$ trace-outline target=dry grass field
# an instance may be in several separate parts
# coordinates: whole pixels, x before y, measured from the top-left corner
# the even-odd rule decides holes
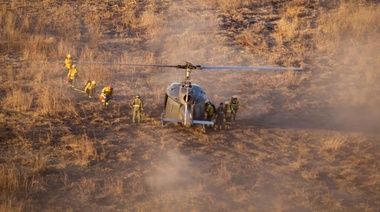
[[[380,211],[380,50],[380,3],[376,0],[346,0],[335,1],[313,0],[270,1],[262,0],[126,0],[120,1],[0,0],[0,211],[375,211]],[[182,64],[186,61],[203,65],[243,65],[292,66],[303,67],[305,71],[278,71],[194,70],[191,81],[202,86],[210,100],[216,104],[230,99],[232,95],[238,95],[242,105],[236,122],[230,130],[212,131],[205,134],[196,129],[186,129],[171,123],[161,128],[160,117],[165,89],[170,83],[183,80],[184,72],[174,69],[96,64],[102,62],[144,64]],[[68,52],[73,56],[79,71],[77,86],[80,90],[88,79],[97,80],[97,94],[105,85],[112,84],[115,89],[115,99],[108,110],[102,109],[97,98],[88,100],[83,92],[70,89],[65,82],[64,58]],[[135,94],[140,94],[146,106],[141,125],[132,124],[129,105]]]

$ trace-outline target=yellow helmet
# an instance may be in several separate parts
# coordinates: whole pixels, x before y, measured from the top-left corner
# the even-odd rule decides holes
[[[94,81],[92,81],[92,84],[96,84],[96,82]]]
[[[225,105],[229,105],[230,103],[231,102],[227,101],[226,100]]]
[[[73,63],[72,68],[75,68],[77,66],[74,64]]]
[[[71,54],[67,54],[67,58],[71,58]]]
[[[233,99],[237,99],[237,95],[233,95],[232,97]]]

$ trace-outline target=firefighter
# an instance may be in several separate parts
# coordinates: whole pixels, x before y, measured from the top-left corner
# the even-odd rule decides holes
[[[212,103],[207,100],[205,104],[206,117],[207,121],[211,121],[213,117],[215,112]],[[209,127],[210,127],[210,125],[206,125]]]
[[[65,61],[64,67],[67,69],[67,75],[69,71],[70,70],[72,65],[73,65],[73,61],[71,55],[72,54],[67,54]]]
[[[224,129],[225,128],[224,117],[224,109],[225,111],[224,106],[222,101],[216,111],[216,121],[214,126],[214,130],[220,129]]]
[[[87,84],[85,85],[84,89],[85,93],[86,91],[87,97],[91,99],[93,95],[94,91],[95,93],[95,88],[96,82],[94,81],[88,80]]]
[[[141,120],[141,113],[143,110],[143,101],[141,100],[139,95],[136,95],[134,100],[133,100],[131,105],[133,109],[133,123],[135,123],[136,121],[136,117],[139,124]]]
[[[236,116],[240,106],[240,103],[236,95],[233,95],[231,99],[231,107],[233,108],[234,112],[232,118],[233,116],[233,120],[235,123],[236,119]]]
[[[225,117],[225,125],[226,129],[229,129],[231,125],[231,120],[234,113],[235,115],[235,112],[232,106],[229,101],[226,101],[225,104],[225,111],[224,109]]]
[[[78,74],[78,71],[75,64],[74,64],[72,65],[71,66],[71,67],[67,75],[67,81],[70,85],[70,87],[74,88],[75,86],[75,80]]]
[[[109,101],[113,98],[114,92],[114,88],[110,85],[105,87],[104,87],[101,92],[101,95],[99,97],[102,102],[103,102],[105,107],[108,107],[109,103]]]

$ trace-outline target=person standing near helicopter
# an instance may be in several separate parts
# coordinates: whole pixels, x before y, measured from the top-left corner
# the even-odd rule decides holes
[[[141,113],[143,110],[143,101],[141,100],[139,95],[136,95],[134,100],[133,100],[131,105],[133,110],[133,123],[136,123],[136,119],[137,119],[137,123],[140,123],[141,119]]]
[[[206,119],[207,121],[211,121],[215,113],[214,107],[212,103],[211,102],[207,100],[205,104]]]
[[[231,125],[231,121],[232,117],[235,113],[235,112],[232,106],[229,101],[226,101],[225,104],[225,125],[226,129],[229,129]]]
[[[219,106],[216,110],[216,121],[214,126],[214,130],[216,130],[225,129],[224,116],[225,112],[224,111],[225,109],[222,101]]]
[[[236,95],[233,95],[230,102],[231,106],[234,111],[233,115],[232,113],[232,118],[235,123],[236,119],[236,116],[240,106],[240,103]]]

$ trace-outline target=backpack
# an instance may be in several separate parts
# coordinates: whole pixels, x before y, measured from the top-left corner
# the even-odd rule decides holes
[[[213,108],[214,112],[215,114],[216,112],[216,108],[214,104],[210,103]]]

